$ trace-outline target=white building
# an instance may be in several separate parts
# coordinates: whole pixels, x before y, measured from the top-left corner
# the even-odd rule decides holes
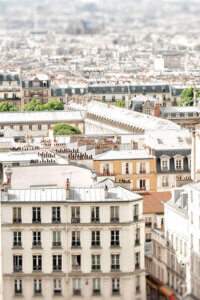
[[[26,300],[33,299],[34,295],[39,299],[81,299],[99,299],[131,299],[142,300],[146,298],[145,291],[144,248],[144,223],[142,209],[142,197],[121,187],[109,188],[69,188],[68,182],[65,189],[61,188],[14,190],[7,190],[1,191],[2,214],[2,245],[3,267],[3,299],[10,300],[22,295]]]

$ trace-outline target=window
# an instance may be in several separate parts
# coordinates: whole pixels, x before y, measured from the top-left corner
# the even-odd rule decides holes
[[[21,232],[13,232],[13,247],[21,247],[22,245]]]
[[[146,180],[144,179],[140,179],[139,182],[139,186],[140,190],[146,190]]]
[[[144,111],[145,114],[150,115],[151,115],[151,108],[150,107],[146,107]]]
[[[162,179],[162,187],[168,187],[169,185],[169,177],[167,176],[163,176]]]
[[[146,162],[141,162],[140,165],[140,174],[146,173]]]
[[[21,223],[22,222],[21,215],[21,208],[19,207],[14,207],[13,210],[13,223]]]
[[[111,233],[111,247],[114,246],[120,246],[119,234],[119,230],[112,230]]]
[[[22,256],[20,255],[14,255],[13,258],[13,268],[14,272],[18,272],[22,271]]]
[[[77,278],[73,279],[73,295],[81,295],[81,280],[82,279]]]
[[[129,174],[129,163],[126,163],[126,174]]]
[[[81,255],[72,255],[72,269],[73,271],[77,271],[81,270]]]
[[[38,295],[42,294],[42,283],[41,279],[34,279],[34,295]]]
[[[72,207],[71,210],[71,223],[80,223],[80,207]]]
[[[140,243],[140,228],[137,228],[136,231],[135,241],[135,245],[139,245]]]
[[[191,234],[191,247],[193,250],[193,234]]]
[[[29,125],[29,130],[32,130],[32,125]]]
[[[41,130],[41,125],[38,125],[38,130]]]
[[[33,207],[32,210],[32,222],[35,223],[41,223],[41,208],[39,207]]]
[[[33,232],[33,247],[41,247],[42,246],[41,239],[41,232],[37,231],[35,232]]]
[[[40,255],[33,255],[33,271],[42,271],[42,256]]]
[[[148,232],[145,236],[146,243],[147,242],[151,242],[151,234],[149,233]]]
[[[136,277],[136,293],[139,293],[140,291],[140,277],[138,274]]]
[[[101,269],[100,262],[100,255],[92,255],[92,271],[99,271]]]
[[[112,293],[115,294],[119,294],[120,292],[120,279],[118,278],[112,278]]]
[[[151,227],[152,225],[152,218],[151,217],[147,217],[146,219],[145,217],[145,226],[147,227]]]
[[[135,204],[133,207],[133,220],[136,221],[139,219],[139,204]]]
[[[72,247],[80,247],[81,246],[80,235],[80,231],[73,231],[72,234]]]
[[[21,295],[22,293],[22,280],[20,279],[16,279],[18,280],[14,280],[14,291],[15,295]]]
[[[99,209],[100,211],[99,207],[91,207],[91,222],[94,223],[99,222],[100,221],[99,214]]]
[[[119,221],[119,207],[117,206],[111,206],[110,209],[111,222],[114,223],[118,223]]]
[[[61,247],[61,232],[59,231],[54,231],[53,234],[53,242],[52,246],[55,247]]]
[[[20,131],[23,131],[23,127],[24,126],[20,125]]]
[[[93,294],[95,295],[99,295],[101,292],[101,282],[100,278],[93,278]]]
[[[92,231],[91,234],[91,246],[94,247],[99,247],[100,245],[100,231]]]
[[[120,255],[118,254],[112,254],[111,257],[111,270],[120,270]]]
[[[135,255],[135,269],[139,269],[140,267],[140,252],[136,252]]]
[[[54,295],[61,295],[61,290],[62,292],[61,285],[61,279],[54,279],[53,281],[54,291]]]
[[[169,169],[169,160],[167,159],[161,159],[161,170],[166,171],[170,170]]]
[[[178,170],[182,170],[183,166],[182,165],[182,159],[176,159],[175,162],[175,169]]]
[[[60,207],[52,207],[52,223],[60,223],[61,221],[61,216]]]
[[[53,255],[53,271],[62,271],[62,255]]]

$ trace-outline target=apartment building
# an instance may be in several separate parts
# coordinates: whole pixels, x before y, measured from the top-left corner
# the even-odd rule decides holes
[[[137,149],[135,150],[121,150],[116,151],[112,150],[98,155],[94,158],[93,165],[94,169],[98,172],[98,180],[100,181],[109,176],[112,179],[116,182],[121,183],[130,183],[130,189],[141,192],[150,191],[156,191],[157,187],[156,164],[156,157],[149,153],[149,150],[141,149]]]
[[[22,81],[22,108],[23,106],[23,105],[28,103],[29,102],[34,98],[38,100],[43,104],[45,104],[50,100],[51,94],[51,82],[48,76],[46,75],[39,74],[32,77],[23,78]]]
[[[8,102],[18,108],[19,111],[21,108],[21,88],[20,73],[18,72],[0,72],[0,103]]]
[[[8,300],[23,296],[27,300],[32,299],[36,296],[40,299],[98,299],[132,299],[141,300],[146,299],[144,259],[144,223],[142,209],[142,197],[121,187],[109,188],[69,188],[68,180],[65,188],[42,188],[19,190],[1,190],[2,216],[2,245],[3,267],[3,298]]]

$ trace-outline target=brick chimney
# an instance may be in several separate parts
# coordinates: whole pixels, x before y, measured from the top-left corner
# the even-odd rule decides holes
[[[154,113],[155,118],[156,117],[160,116],[160,103],[156,103],[155,106]]]
[[[70,183],[68,178],[66,181],[66,200],[68,200],[70,195]]]

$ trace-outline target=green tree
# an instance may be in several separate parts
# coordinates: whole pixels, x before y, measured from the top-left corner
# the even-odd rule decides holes
[[[0,111],[2,112],[17,111],[18,111],[17,107],[16,107],[11,104],[7,102],[4,102],[0,103]]]
[[[60,101],[56,100],[52,100],[50,101],[46,104],[44,105],[44,109],[47,110],[51,111],[56,110],[64,110],[64,106]]]
[[[65,123],[59,123],[57,124],[53,127],[54,136],[55,135],[70,135],[81,134],[81,132],[78,128]]]
[[[125,100],[121,100],[116,102],[116,106],[123,107],[125,107]]]
[[[38,99],[37,101],[34,97],[31,101],[23,106],[23,111],[40,111],[44,110],[44,107]]]
[[[48,102],[49,103],[43,105],[40,101],[33,98],[30,102],[24,105],[23,110],[24,111],[45,111],[62,110],[64,109],[64,105],[60,102],[56,100],[52,100]]]
[[[194,88],[192,87],[188,88],[185,88],[181,94],[180,96],[181,100],[179,102],[179,106],[193,106],[194,100]],[[197,94],[197,98],[200,97],[200,91],[197,89],[195,89]]]

